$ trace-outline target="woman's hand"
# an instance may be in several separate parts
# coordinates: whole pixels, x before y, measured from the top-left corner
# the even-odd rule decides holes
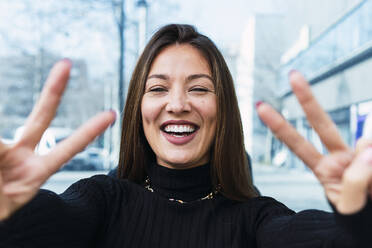
[[[12,145],[6,145],[0,142],[0,220],[5,219],[33,198],[43,183],[61,167],[66,162],[83,149],[109,126],[115,119],[115,114],[111,111],[98,114],[83,125],[69,137],[61,142],[51,151],[48,154],[41,156],[34,153],[34,149],[39,142],[44,132],[50,124],[55,114],[68,80],[71,67],[71,62],[66,59],[57,63],[52,69],[42,92],[40,98],[26,122],[23,135],[18,142]]]
[[[317,151],[315,147],[305,139],[277,112],[269,105],[265,103],[259,105],[257,108],[258,113],[262,121],[270,128],[274,135],[288,146],[314,173],[322,185],[329,200],[336,208],[340,213],[347,214],[356,212],[362,208],[365,204],[369,193],[372,197],[372,148],[367,148],[372,141],[366,140],[361,140],[357,146],[358,153],[347,146],[343,141],[335,125],[327,114],[321,107],[312,94],[310,87],[303,76],[298,71],[293,71],[290,75],[290,81],[293,91],[305,113],[310,124],[318,134],[322,142],[329,152],[329,155],[323,155]]]

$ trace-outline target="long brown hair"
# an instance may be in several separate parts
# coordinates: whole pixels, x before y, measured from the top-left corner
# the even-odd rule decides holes
[[[211,149],[211,173],[212,183],[215,188],[219,188],[221,193],[229,199],[243,201],[257,195],[252,183],[248,170],[244,147],[243,132],[238,104],[232,77],[224,58],[215,45],[209,38],[197,32],[193,26],[176,24],[171,24],[163,27],[155,33],[145,48],[136,65],[130,82],[126,104],[124,110],[118,173],[120,178],[125,178],[140,184],[144,182],[146,176],[145,165],[157,160],[145,137],[142,124],[141,113],[141,104],[147,78],[151,66],[155,58],[165,47],[175,44],[188,44],[198,49],[208,62],[210,67],[217,97],[217,115],[216,136]]]

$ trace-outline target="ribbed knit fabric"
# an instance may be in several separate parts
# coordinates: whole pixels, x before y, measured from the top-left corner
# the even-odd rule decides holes
[[[269,197],[257,197],[243,203],[231,201],[220,194],[211,200],[195,201],[211,192],[211,184],[209,175],[210,169],[209,165],[186,170],[173,170],[153,164],[149,166],[148,173],[154,193],[148,191],[144,187],[125,180],[121,180],[102,175],[82,180],[74,184],[61,195],[42,189],[33,200],[10,218],[0,224],[0,247],[49,247],[81,247],[138,248],[142,247],[161,248],[208,247],[212,248],[299,247],[357,247],[355,242],[361,239],[364,243],[359,247],[372,247],[372,242],[369,236],[372,231],[372,206],[371,202],[361,211],[354,215],[344,216],[313,210],[302,211],[296,214],[282,204]],[[186,204],[169,201],[169,197],[193,202]],[[348,232],[357,226],[362,233]]]

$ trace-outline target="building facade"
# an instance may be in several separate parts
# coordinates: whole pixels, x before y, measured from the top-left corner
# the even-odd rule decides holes
[[[300,133],[312,142],[323,153],[327,152],[314,131],[305,118],[303,112],[289,88],[287,77],[289,70],[296,69],[304,73],[310,82],[313,93],[338,127],[345,142],[350,146],[354,146],[356,141],[360,136],[366,114],[372,109],[372,83],[372,76],[370,72],[372,67],[372,21],[372,1],[367,0],[359,2],[335,22],[330,24],[327,29],[316,38],[310,42],[309,46],[288,62],[280,67],[279,77],[277,81],[278,85],[279,98],[281,102],[281,111],[286,118],[290,120]],[[294,158],[293,154],[289,153],[284,147],[279,145],[277,141],[273,141],[276,145],[272,146],[271,154],[273,158],[282,152],[287,153],[286,166],[302,166],[301,162]]]
[[[284,2],[283,6],[278,6],[278,12],[271,14],[256,14],[251,17],[246,26],[249,31],[242,35],[242,43],[239,55],[240,59],[237,66],[238,92],[242,111],[244,127],[249,127],[245,134],[247,150],[251,153],[254,161],[281,165],[285,164],[293,166],[298,163],[283,146],[260,121],[254,109],[254,104],[258,101],[264,101],[269,103],[277,109],[295,125],[301,133],[310,138],[316,145],[322,149],[319,141],[307,123],[299,107],[290,91],[287,75],[291,69],[297,69],[304,73],[313,84],[314,91],[316,83],[319,89],[317,94],[318,98],[322,98],[331,91],[340,93],[334,98],[338,100],[348,98],[347,89],[354,88],[350,91],[358,91],[357,87],[353,87],[345,82],[337,85],[328,84],[331,89],[326,89],[320,81],[324,82],[325,78],[319,80],[319,75],[329,75],[324,73],[333,62],[342,63],[340,59],[346,60],[346,56],[353,56],[357,53],[366,54],[361,52],[367,45],[358,43],[369,39],[369,29],[366,24],[371,18],[370,1],[333,0],[327,1],[294,1],[290,0]],[[345,124],[349,118],[349,113],[357,111],[349,105],[339,103],[336,107],[327,109],[340,126],[344,137],[349,136],[350,123]],[[333,41],[346,40],[343,44],[333,45]],[[356,24],[364,27],[356,30],[352,28]],[[337,57],[337,53],[343,55]],[[327,103],[325,105],[330,107],[331,105]],[[332,80],[329,76],[327,80]],[[363,9],[358,12],[359,8]],[[344,77],[348,77],[345,73]]]
[[[0,136],[4,138],[13,138],[14,133],[17,128],[23,125],[38,98],[50,70],[55,62],[61,59],[59,56],[48,53],[44,53],[43,64],[42,68],[39,67],[38,56],[19,57],[15,56],[0,58],[0,82],[0,95],[1,99],[0,108]],[[87,67],[84,60],[73,60],[73,67],[70,74],[70,79],[66,90],[51,126],[75,129],[99,111],[104,110],[104,85],[100,82],[95,82],[89,79]]]

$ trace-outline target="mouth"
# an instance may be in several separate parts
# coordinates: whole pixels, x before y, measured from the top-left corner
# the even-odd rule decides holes
[[[182,121],[176,120],[178,121],[168,121],[163,123],[160,128],[162,132],[168,141],[174,144],[181,145],[187,143],[193,139],[199,128],[199,126],[191,122],[180,120]]]

